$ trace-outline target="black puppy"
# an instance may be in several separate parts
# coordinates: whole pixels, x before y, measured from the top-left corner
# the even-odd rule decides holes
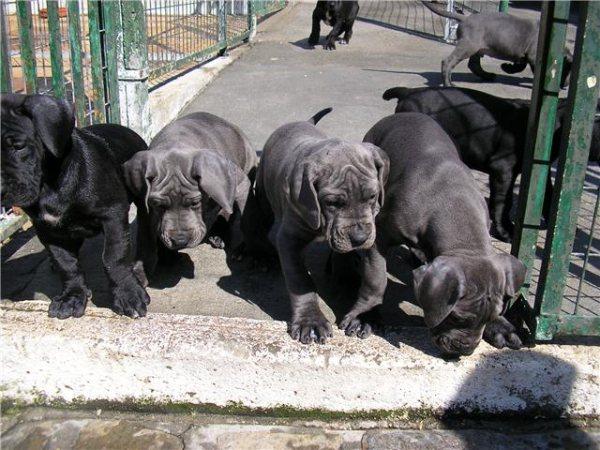
[[[386,90],[382,97],[386,100],[399,99],[395,112],[419,112],[433,117],[455,142],[462,160],[468,167],[490,175],[490,196],[489,209],[492,222],[492,234],[499,239],[509,243],[513,233],[513,224],[510,218],[513,201],[513,191],[516,178],[521,173],[530,102],[526,100],[514,99],[505,99],[474,90],[454,87],[414,88],[397,87]],[[558,155],[562,128],[561,124],[567,108],[566,100],[560,99],[557,113],[557,125],[553,142],[552,157],[553,161]],[[591,146],[590,161],[597,161],[600,153],[600,120],[597,116],[594,126],[594,134]],[[549,210],[552,192],[552,186],[550,180],[547,185],[544,209],[546,217]]]
[[[533,72],[535,67],[539,28],[539,23],[523,18],[510,15],[502,12],[482,13],[467,16],[447,11],[440,5],[435,5],[436,2],[421,1],[426,7],[436,14],[458,21],[457,42],[454,50],[442,63],[442,74],[444,86],[451,86],[451,73],[453,68],[463,60],[469,58],[468,68],[476,75],[485,80],[493,80],[496,75],[484,71],[480,64],[481,57],[485,55],[511,62],[502,64],[503,71],[512,74],[523,71],[529,63]],[[561,87],[567,86],[572,63],[572,54],[565,48]]]
[[[144,316],[150,299],[140,281],[143,275],[134,273],[134,267],[130,252],[130,239],[128,217],[130,201],[119,166],[136,153],[147,148],[143,139],[130,129],[117,125],[95,125],[79,129],[75,127],[74,114],[69,104],[65,101],[42,95],[5,94],[1,98],[2,186],[2,204],[20,206],[30,217],[40,240],[49,252],[63,282],[63,292],[53,299],[49,308],[49,317],[63,318],[83,316],[90,295],[78,262],[78,252],[85,238],[104,232],[103,261],[112,291],[114,312],[132,317]]]
[[[320,36],[320,22],[323,21],[324,23],[333,27],[326,39],[325,49],[330,50],[336,50],[335,40],[344,32],[344,37],[338,42],[341,44],[348,44],[353,33],[352,28],[359,11],[359,6],[357,1],[346,1],[338,0],[336,1],[318,1],[312,16],[312,30],[308,42],[309,45],[313,46],[318,44]]]

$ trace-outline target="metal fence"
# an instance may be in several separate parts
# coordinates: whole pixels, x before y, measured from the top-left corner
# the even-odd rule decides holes
[[[70,1],[35,0],[31,1],[1,1],[0,6],[2,53],[2,92],[39,93],[50,93],[60,98],[65,98],[73,102],[76,106],[78,125],[83,125],[105,121],[107,112],[111,106],[110,98],[105,93],[104,73],[106,68],[102,50],[105,33],[101,18],[101,6],[99,1]]]
[[[402,0],[400,1],[373,1],[361,2],[359,14],[360,19],[395,28],[400,30],[445,40],[451,42],[455,37],[455,21],[447,19],[435,14],[424,6],[420,0]],[[446,4],[451,10],[468,13],[498,11],[500,3],[496,0],[465,1],[451,0]]]
[[[569,12],[569,1],[543,3],[540,35],[526,149],[520,193],[517,233],[512,252],[528,265],[530,277],[517,306],[531,313],[529,322],[538,340],[548,340],[560,335],[600,335],[600,229],[599,218],[600,170],[595,162],[588,162],[593,123],[598,102],[600,70],[600,2],[580,2],[579,17],[571,82],[561,137],[556,137],[554,132],[560,80]],[[554,180],[547,230],[541,230],[540,221],[548,177],[552,167],[551,152],[554,139],[560,139],[560,154]]]
[[[236,45],[249,37],[252,25],[252,15],[260,17],[285,7],[285,1],[247,1],[233,0],[209,1],[145,0],[145,10],[148,46],[149,80],[150,86],[154,86],[183,71],[222,52],[228,47]]]

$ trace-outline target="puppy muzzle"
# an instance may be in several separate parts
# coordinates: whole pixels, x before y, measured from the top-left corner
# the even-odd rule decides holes
[[[176,230],[164,230],[160,234],[160,238],[164,245],[171,250],[178,250],[186,248],[193,248],[200,244],[206,235],[206,229],[180,230],[174,229]]]
[[[343,227],[332,227],[329,236],[328,241],[331,249],[339,253],[346,253],[354,250],[367,249],[373,246],[375,239],[375,228],[371,222],[359,222],[359,223]]]

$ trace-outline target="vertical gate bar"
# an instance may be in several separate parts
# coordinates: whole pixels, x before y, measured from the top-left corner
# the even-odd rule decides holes
[[[221,48],[226,50],[227,44],[227,21],[225,4],[225,0],[218,0],[218,40]]]
[[[527,281],[522,290],[523,296],[527,295],[536,248],[546,184],[551,164],[551,152],[562,68],[567,22],[569,14],[569,1],[559,2],[544,2],[543,6],[533,91],[529,115],[519,198],[519,209],[514,239],[511,252],[529,268]]]
[[[575,302],[574,315],[578,315],[579,311],[579,304],[586,271],[589,260],[590,252],[592,248],[594,237],[594,232],[598,216],[599,209],[600,203],[600,186],[596,191],[596,200],[593,213],[587,244],[585,248],[585,254],[582,266],[582,274],[579,281],[578,286],[576,300]]]
[[[53,93],[56,97],[63,98],[65,97],[64,69],[63,70],[62,46],[59,11],[58,10],[59,6],[57,0],[47,0],[48,23],[50,46],[52,85]]]
[[[600,89],[600,2],[581,2],[580,7],[580,20],[577,32],[571,87],[570,85],[567,109],[561,142],[557,179],[553,198],[547,239],[536,298],[536,302],[542,315],[560,314],[563,293],[566,282],[577,223],[579,208],[587,167],[593,122]],[[539,330],[540,338],[552,338],[553,330]]]
[[[0,92],[5,93],[12,92],[11,66],[12,66],[10,49],[9,46],[9,41],[8,24],[5,10],[6,6],[6,2],[0,2],[0,19],[1,33],[0,40],[1,58],[0,65],[1,63],[0,74]]]
[[[21,59],[26,90],[27,94],[33,94],[37,92],[37,74],[32,17],[31,16],[31,3],[28,1],[16,1],[18,23],[19,27]]]
[[[93,123],[101,123],[106,121],[104,102],[105,102],[105,95],[103,77],[102,44],[101,42],[99,0],[87,0],[88,18],[89,37],[90,45],[91,71],[93,91],[92,95],[93,111]]]
[[[83,58],[81,33],[78,0],[67,0],[68,22],[68,30],[71,60],[71,73],[73,88],[73,92],[77,122],[80,127],[85,125],[85,114],[87,106],[86,101],[84,85],[82,57]]]
[[[248,28],[250,32],[249,34],[248,41],[252,41],[256,34],[257,19],[256,14],[256,9],[255,0],[247,0],[247,10]]]
[[[499,3],[499,11],[502,12],[508,12],[509,8],[509,0],[500,0]]]
[[[117,56],[118,52],[118,35],[121,31],[120,2],[112,0],[102,0],[105,34],[105,57],[107,69],[106,72],[108,91],[109,107],[108,121],[112,123],[121,123],[120,112],[120,106],[118,80]]]

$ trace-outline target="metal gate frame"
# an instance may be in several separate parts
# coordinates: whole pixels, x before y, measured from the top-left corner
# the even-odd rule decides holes
[[[535,297],[532,330],[537,340],[550,340],[559,335],[600,335],[600,316],[586,316],[578,314],[563,314],[561,307],[577,225],[577,220],[586,172],[592,129],[600,87],[600,2],[582,2],[580,12],[567,105],[560,145],[556,183],[553,191],[547,236],[544,245],[541,270]],[[517,302],[522,312],[529,309],[525,299],[529,288],[547,182],[551,164],[551,151],[554,134],[563,58],[570,5],[569,1],[545,1],[543,5],[534,84],[522,174],[516,237],[511,251],[529,267],[528,279]]]

